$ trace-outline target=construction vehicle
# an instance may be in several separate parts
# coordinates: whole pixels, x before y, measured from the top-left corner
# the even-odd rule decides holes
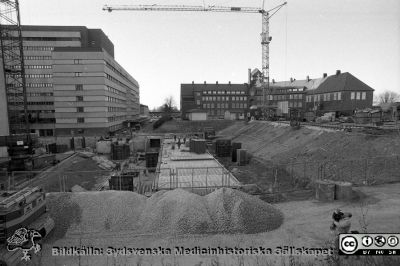
[[[113,11],[169,11],[204,12],[218,12],[241,13],[245,13],[262,14],[262,31],[261,35],[262,57],[262,77],[263,87],[262,85],[263,93],[263,106],[265,106],[266,92],[269,92],[269,44],[273,38],[269,34],[269,19],[288,3],[285,2],[269,10],[264,9],[264,0],[261,8],[251,7],[236,7],[214,6],[195,6],[173,5],[125,5],[113,6],[105,5],[103,8],[104,11],[112,12]]]
[[[28,187],[18,191],[1,191],[0,193],[0,265],[17,265],[21,258],[22,252],[15,251],[11,252],[6,249],[7,239],[13,235],[15,231],[21,228],[25,228],[36,231],[40,234],[42,238],[46,237],[54,228],[54,220],[47,215],[46,194],[40,187]]]

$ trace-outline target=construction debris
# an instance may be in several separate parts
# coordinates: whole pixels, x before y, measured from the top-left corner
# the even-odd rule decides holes
[[[98,167],[104,170],[111,170],[115,168],[116,164],[109,160],[101,156],[93,156],[92,158],[98,165]]]

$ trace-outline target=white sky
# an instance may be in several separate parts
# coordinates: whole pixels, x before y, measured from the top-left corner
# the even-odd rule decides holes
[[[261,68],[261,46],[260,42],[261,18],[260,14],[189,12],[157,12],[117,11],[110,13],[101,10],[103,5],[132,4],[158,4],[203,5],[203,0],[38,0],[32,1],[20,0],[21,23],[28,25],[76,25],[91,28],[101,28],[114,44],[116,60],[140,83],[140,101],[152,108],[161,105],[167,96],[173,95],[179,108],[180,84],[194,82],[221,83],[247,83],[247,68]],[[375,94],[389,89],[400,93],[400,0],[289,0],[287,5],[270,20],[270,33],[273,38],[270,47],[270,77],[276,80],[303,79],[308,75],[312,78],[319,78],[323,73],[334,74],[338,68],[343,72],[349,72],[376,90]],[[204,0],[206,5],[243,6],[261,7],[262,0]],[[266,9],[270,9],[283,2],[282,0],[266,0]]]

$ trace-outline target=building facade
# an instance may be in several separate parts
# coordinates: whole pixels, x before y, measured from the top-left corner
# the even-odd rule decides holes
[[[359,109],[372,108],[373,104],[373,94],[374,90],[372,88],[361,81],[348,72],[342,73],[338,70],[335,75],[332,75],[326,78],[318,87],[308,90],[307,91],[305,111],[308,112],[316,112],[318,116],[321,113],[334,112],[338,115],[353,115],[355,110]]]
[[[28,116],[31,132],[44,136],[71,135],[80,134],[85,135],[102,134],[120,129],[125,121],[134,118],[139,115],[139,84],[114,60],[114,45],[100,29],[90,29],[80,26],[22,26],[22,30],[26,83]],[[4,83],[0,83],[3,88]]]
[[[149,111],[149,109],[147,105],[140,104],[140,115],[143,116],[149,117],[150,116]]]
[[[371,108],[373,99],[373,89],[358,79],[348,72],[343,73],[339,70],[333,75],[328,76],[326,72],[319,78],[310,79],[308,75],[305,80],[297,80],[293,78],[287,81],[283,81],[277,82],[273,79],[267,87],[261,83],[260,78],[261,72],[255,68],[253,71],[249,70],[248,75],[248,83],[240,84],[209,84],[205,82],[202,84],[181,84],[181,100],[180,104],[182,113],[182,118],[187,119],[189,109],[206,110],[209,118],[241,119],[248,118],[252,115],[250,109],[259,113],[258,117],[289,117],[292,109],[303,118],[308,113],[312,113],[311,117],[319,116],[329,112],[334,112],[336,116],[345,115],[353,115],[355,110],[367,108]]]
[[[188,111],[193,109],[206,111],[209,119],[222,119],[228,117],[232,119],[244,119],[246,111],[248,107],[248,84],[219,84],[218,82],[214,84],[208,84],[205,82],[202,84],[196,84],[193,82],[190,84],[181,84],[181,93],[180,106],[183,119],[188,119]]]

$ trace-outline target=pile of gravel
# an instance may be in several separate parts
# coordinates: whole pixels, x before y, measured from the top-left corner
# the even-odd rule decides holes
[[[271,231],[278,228],[283,222],[283,213],[272,205],[265,202],[256,197],[250,195],[240,191],[227,188],[222,188],[204,197],[208,205],[209,211],[214,223],[215,231],[220,232],[243,233],[255,233]]]
[[[169,233],[178,234],[199,234],[208,232],[212,226],[212,219],[207,210],[207,204],[204,200],[203,197],[180,189],[158,192],[146,201],[146,206],[140,218],[141,224],[143,225],[142,230],[145,232]]]
[[[77,206],[79,210],[79,219],[75,219],[68,213],[61,212],[54,208],[51,214],[57,216],[55,220],[60,221],[69,225],[68,232],[86,232],[124,231],[126,230],[135,232],[139,234],[195,234],[218,233],[256,233],[270,231],[279,227],[283,221],[283,214],[273,206],[255,197],[240,191],[226,188],[222,188],[206,196],[200,196],[181,189],[158,192],[149,198],[133,192],[111,191],[87,192],[72,193],[70,197],[61,198],[68,201],[67,205]],[[56,203],[60,204],[60,199],[49,202],[50,206]]]
[[[255,197],[240,191],[227,188],[221,188],[203,197],[180,189],[167,192],[159,192],[149,199],[146,203],[146,207],[141,216],[141,223],[144,224],[143,230],[147,232],[170,232],[176,234],[193,234],[216,233],[256,233],[270,231],[279,227],[283,221],[283,214],[277,209],[271,205]]]

